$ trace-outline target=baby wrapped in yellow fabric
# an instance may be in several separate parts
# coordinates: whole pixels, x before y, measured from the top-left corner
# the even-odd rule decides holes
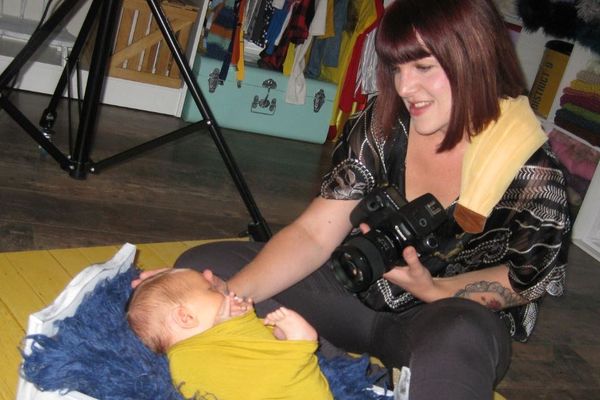
[[[224,400],[247,399],[333,399],[326,379],[320,371],[315,351],[317,347],[317,334],[313,327],[297,313],[289,309],[281,308],[271,313],[262,321],[256,316],[251,301],[237,298],[233,293],[228,293],[222,281],[209,270],[201,272],[189,269],[170,269],[146,279],[137,286],[133,293],[128,307],[127,318],[133,330],[147,346],[155,352],[167,354],[172,380],[185,398],[206,398]]]

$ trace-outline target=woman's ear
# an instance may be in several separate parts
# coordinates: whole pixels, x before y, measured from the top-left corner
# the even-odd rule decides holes
[[[171,313],[171,317],[176,324],[181,328],[188,329],[196,327],[198,325],[198,321],[196,317],[188,307],[181,305],[179,305],[172,309]]]

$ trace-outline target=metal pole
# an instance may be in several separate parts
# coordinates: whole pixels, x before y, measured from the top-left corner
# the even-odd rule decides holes
[[[119,14],[120,0],[95,0],[102,1],[102,7],[100,11],[100,20],[86,87],[79,126],[73,152],[74,167],[70,174],[77,179],[84,179],[87,174],[90,160],[89,156],[93,140],[97,118],[97,112],[109,59],[112,49]]]
[[[157,0],[146,0],[179,68],[182,76],[194,101],[207,125],[209,131],[248,210],[254,221],[254,224],[249,226],[249,231],[257,241],[267,241],[272,235],[270,229],[263,218],[241,173],[223,137],[219,127],[204,97],[198,84],[193,75],[193,72],[177,41],[172,29]]]

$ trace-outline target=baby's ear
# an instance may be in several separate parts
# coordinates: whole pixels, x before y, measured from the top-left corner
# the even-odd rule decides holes
[[[171,315],[172,318],[179,327],[187,329],[195,327],[198,323],[197,319],[190,309],[182,305],[179,305],[172,310]]]

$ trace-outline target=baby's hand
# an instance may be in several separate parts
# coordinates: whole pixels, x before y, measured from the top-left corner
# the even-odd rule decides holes
[[[216,317],[215,322],[216,323],[224,322],[233,317],[240,316],[254,309],[251,298],[247,300],[237,297],[234,293],[230,292],[229,294],[225,296],[222,307]]]
[[[231,304],[231,308],[230,315],[233,317],[244,314],[252,310],[253,310],[253,302],[251,298],[246,299],[238,297],[234,293],[230,293],[228,297],[232,297]]]

